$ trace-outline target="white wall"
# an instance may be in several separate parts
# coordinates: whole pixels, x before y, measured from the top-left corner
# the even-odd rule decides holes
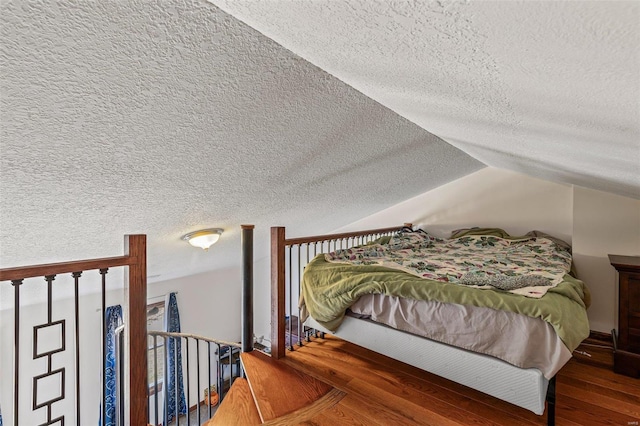
[[[161,282],[153,283],[148,285],[148,298],[153,301],[162,300],[163,295],[173,292],[178,292],[177,298],[180,315],[182,331],[207,337],[229,341],[239,341],[241,334],[240,320],[241,294],[242,289],[241,274],[240,269],[224,269]],[[210,255],[215,256],[215,252],[211,251]]]
[[[411,222],[416,227],[423,228],[434,234],[441,236],[449,236],[451,231],[463,227],[477,226],[484,227],[500,227],[512,234],[522,234],[534,229],[546,232],[570,242],[572,233],[572,186],[544,181],[513,172],[491,168],[486,168],[479,171],[420,195],[385,210],[344,227],[338,230],[367,229]]]
[[[271,276],[270,263],[270,258],[265,258],[257,259],[254,265],[254,335],[261,336],[268,341],[262,343],[270,347],[271,333],[271,284],[270,280]]]
[[[607,254],[640,255],[640,200],[633,199],[590,189],[575,187],[574,194],[574,224],[573,253],[578,275],[587,285],[591,291],[593,302],[588,312],[590,320],[591,329],[607,333],[617,326],[618,293],[616,271],[610,264]]]

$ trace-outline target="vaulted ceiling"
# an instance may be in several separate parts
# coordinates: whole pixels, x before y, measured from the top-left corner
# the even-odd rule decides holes
[[[215,4],[290,50],[399,114],[490,166],[509,169],[546,179],[585,186],[640,199],[640,3],[632,1],[436,1],[332,0],[301,2],[282,0],[210,0]]]
[[[269,225],[286,225],[292,233],[329,231],[490,165],[640,199],[638,4],[632,2],[510,3],[499,2],[267,1],[188,1],[60,2],[3,1],[0,7],[0,267],[120,254],[124,233],[149,234],[149,274],[160,280],[238,264],[240,223],[256,223],[256,237],[265,242]],[[199,252],[179,240],[184,233],[204,227],[222,227],[226,231],[211,253]]]

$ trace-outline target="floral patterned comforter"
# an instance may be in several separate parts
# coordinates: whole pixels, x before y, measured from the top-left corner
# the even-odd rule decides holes
[[[437,238],[421,230],[400,232],[394,236],[385,244],[373,244],[332,252],[325,255],[327,261],[335,263],[346,263],[356,265],[378,265],[407,272],[426,279],[459,284],[482,289],[499,289],[534,298],[540,298],[551,288],[560,283],[571,268],[571,253],[569,248],[557,243],[552,238],[538,237],[529,237],[517,239],[502,238],[490,235],[466,235],[458,238],[448,239]]]

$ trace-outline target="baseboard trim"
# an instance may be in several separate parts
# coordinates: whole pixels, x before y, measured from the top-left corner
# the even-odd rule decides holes
[[[596,331],[591,330],[588,339],[589,340],[593,341],[613,347],[613,342],[611,333],[607,333]]]

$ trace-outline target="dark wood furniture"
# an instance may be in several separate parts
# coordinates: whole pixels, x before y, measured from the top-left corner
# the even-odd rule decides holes
[[[619,296],[618,301],[618,325],[617,340],[614,336],[615,349],[614,358],[614,372],[633,377],[640,378],[640,256],[623,256],[609,254],[610,264],[615,267],[618,273]]]

